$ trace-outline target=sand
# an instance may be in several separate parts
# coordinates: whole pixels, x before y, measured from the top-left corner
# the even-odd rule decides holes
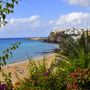
[[[5,73],[8,74],[8,72],[11,72],[11,77],[12,77],[12,84],[14,85],[17,80],[16,76],[15,76],[15,71],[17,74],[19,78],[23,79],[24,77],[27,77],[28,73],[27,67],[29,63],[29,60],[23,61],[23,62],[13,63],[13,64],[9,64],[9,68],[6,67],[6,66],[3,69]],[[46,63],[48,63],[48,69],[50,67],[50,64],[51,64],[52,60],[54,60],[56,57],[57,54],[51,54],[51,55],[48,55],[46,56]],[[39,60],[42,63],[43,57],[36,58],[34,59],[36,64],[39,65],[37,64],[37,60]],[[20,71],[17,71],[14,69],[15,67],[19,67],[20,70],[21,70],[21,72],[23,72],[23,74],[20,73]],[[0,81],[3,81],[4,80],[2,76],[2,72],[0,72]],[[24,71],[24,72],[23,71]]]

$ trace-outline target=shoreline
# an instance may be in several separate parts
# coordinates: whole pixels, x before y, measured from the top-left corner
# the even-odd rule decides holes
[[[27,77],[28,73],[27,67],[29,63],[29,60],[23,60],[25,61],[15,63],[9,64],[9,68],[6,66],[5,65],[3,69],[3,67],[2,68],[4,71],[5,74],[8,74],[10,71],[11,73],[12,80],[11,78],[12,81],[13,86],[17,80],[16,75],[15,77],[15,72],[16,72],[19,78],[24,79],[22,78]],[[53,53],[55,54],[46,55],[45,59],[46,61],[44,62],[48,63],[45,65],[49,68],[51,64],[52,60],[54,60],[55,59],[57,54]],[[35,62],[37,66],[39,66],[37,61],[40,61],[41,65],[43,61],[43,56],[41,57],[35,58],[33,59]],[[24,71],[24,72],[22,75],[19,71],[15,71],[17,70],[13,68],[18,67],[19,67],[20,71]],[[3,81],[4,80],[2,76],[2,72],[0,72],[0,80]],[[48,64],[48,65],[47,66],[47,64]]]
[[[11,65],[20,63],[29,61],[29,59],[23,59],[23,60],[12,62],[6,64],[6,66],[3,67],[6,67],[8,65]],[[49,54],[38,56],[33,58],[32,56],[33,60],[37,61],[35,60],[39,58],[44,58],[42,57],[47,56],[55,54],[56,53],[49,53]]]

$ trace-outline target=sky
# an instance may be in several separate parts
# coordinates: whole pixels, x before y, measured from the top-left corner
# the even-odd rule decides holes
[[[8,22],[5,26],[1,25],[3,26],[0,28],[0,38],[11,38],[28,37],[48,37],[51,31],[56,30],[73,28],[90,28],[90,0],[22,0],[18,2],[18,6],[15,2],[14,11],[14,13],[10,13],[10,14],[6,16],[6,21],[8,21]]]

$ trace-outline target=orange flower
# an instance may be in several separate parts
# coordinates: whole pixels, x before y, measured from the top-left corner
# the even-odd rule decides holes
[[[19,84],[19,82],[16,82],[14,86],[20,85]]]

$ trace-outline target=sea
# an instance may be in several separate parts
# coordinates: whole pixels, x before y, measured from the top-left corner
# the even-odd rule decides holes
[[[21,42],[21,44],[18,49],[14,50],[11,50],[13,56],[11,57],[10,53],[9,55],[9,59],[6,59],[6,63],[8,64],[17,62],[24,61],[28,59],[28,56],[34,58],[41,57],[42,56],[52,54],[50,53],[46,53],[42,54],[41,52],[47,52],[51,50],[52,49],[59,48],[57,44],[48,43],[44,43],[43,40],[24,40],[27,38],[0,38],[0,57],[3,56],[4,56],[3,51],[6,51],[8,47],[8,49],[12,46],[9,44],[14,43],[14,45],[17,41]],[[36,38],[34,37],[29,37],[32,38]],[[1,60],[0,62],[2,62]]]

